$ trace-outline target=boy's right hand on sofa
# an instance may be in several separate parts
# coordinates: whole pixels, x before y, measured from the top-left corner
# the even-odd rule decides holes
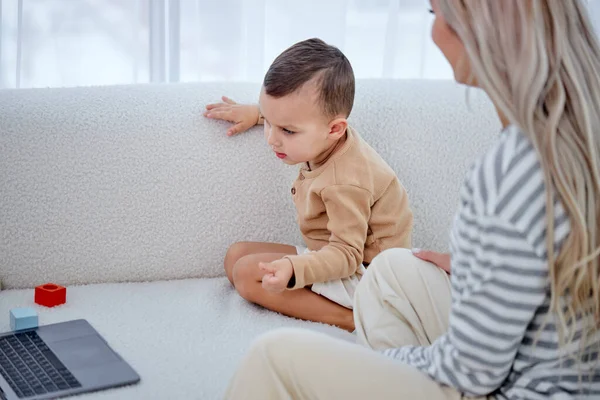
[[[235,101],[223,95],[222,99],[222,103],[207,104],[204,116],[208,118],[228,121],[234,123],[232,127],[228,129],[227,134],[229,137],[243,132],[258,124],[260,115],[258,105],[253,105],[237,104]]]

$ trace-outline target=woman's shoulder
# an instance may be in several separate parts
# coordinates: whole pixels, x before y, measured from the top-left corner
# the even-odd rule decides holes
[[[512,125],[504,129],[496,142],[474,165],[465,183],[465,187],[470,190],[471,205],[476,213],[494,217],[507,222],[515,227],[534,242],[538,250],[543,251],[544,246],[542,236],[545,236],[547,200],[547,189],[543,171],[538,152],[532,142],[524,132],[516,126]],[[565,211],[557,198],[553,193],[553,206],[556,226],[561,228],[557,233],[556,240],[561,242],[568,227]]]
[[[485,204],[488,213],[509,194],[515,195],[522,184],[538,184],[543,183],[543,175],[538,157],[535,149],[528,137],[516,126],[510,125],[503,130],[495,142],[472,166],[467,176],[467,185],[471,188],[472,194]]]

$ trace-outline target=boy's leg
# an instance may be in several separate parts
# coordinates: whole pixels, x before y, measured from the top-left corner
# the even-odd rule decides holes
[[[296,247],[288,245],[275,243],[255,242],[237,242],[230,246],[224,259],[224,269],[231,283],[234,284],[233,279],[233,268],[238,260],[250,254],[265,253],[282,253],[285,255],[292,255],[296,254]]]
[[[329,299],[334,302],[349,309],[353,309],[355,293],[361,278],[366,271],[365,267],[363,265],[359,265],[357,272],[352,276],[345,278],[331,280],[329,281],[316,283],[311,286],[311,291]]]
[[[263,272],[259,270],[258,263],[263,262],[271,262],[282,258],[288,254],[281,253],[250,254],[238,260],[234,268],[233,275],[234,285],[242,297],[249,301],[291,317],[334,325],[351,332],[355,329],[352,310],[339,305],[317,294],[306,288],[294,290],[289,290],[279,293],[267,292],[262,286]]]
[[[231,382],[225,397],[227,399],[371,399],[403,399],[460,400],[462,395],[456,390],[447,386],[440,385],[423,373],[414,368],[387,358],[369,349],[306,330],[280,329],[266,334],[256,341],[244,359]]]

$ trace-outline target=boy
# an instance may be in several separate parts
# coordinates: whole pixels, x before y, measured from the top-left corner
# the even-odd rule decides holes
[[[389,166],[348,124],[347,119],[353,106],[355,83],[352,67],[342,52],[318,39],[310,39],[296,44],[286,50],[273,62],[265,76],[258,106],[239,105],[224,96],[224,103],[209,105],[204,116],[236,122],[227,134],[240,133],[258,123],[264,123],[265,137],[275,156],[290,165],[302,164],[299,175],[291,189],[291,194],[297,210],[297,218],[307,249],[282,244],[242,242],[230,246],[224,261],[227,276],[242,297],[267,308],[293,317],[335,325],[349,331],[354,331],[352,308],[354,290],[367,265],[380,251],[395,247],[410,248],[413,219],[406,192]]]

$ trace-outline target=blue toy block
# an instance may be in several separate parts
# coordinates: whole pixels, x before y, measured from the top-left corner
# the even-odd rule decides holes
[[[15,308],[10,310],[10,326],[13,331],[35,328],[39,327],[38,326],[38,317],[37,313],[34,309],[30,308]]]

